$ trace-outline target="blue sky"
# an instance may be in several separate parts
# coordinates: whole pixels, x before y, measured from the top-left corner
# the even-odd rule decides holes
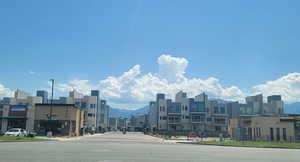
[[[125,1],[115,0],[104,1],[94,0],[53,0],[49,1],[31,0],[24,1],[16,0],[1,0],[0,5],[0,62],[0,84],[12,90],[19,88],[32,93],[37,89],[48,88],[47,80],[54,78],[58,83],[66,84],[72,80],[89,80],[90,84],[94,85],[110,76],[119,76],[130,69],[135,65],[140,65],[140,73],[145,74],[149,73],[153,74],[158,73],[157,59],[163,54],[188,60],[188,66],[185,70],[185,77],[206,79],[212,77],[217,78],[222,86],[226,87],[234,85],[245,91],[250,91],[254,86],[266,83],[271,80],[276,80],[291,73],[299,72],[300,48],[300,24],[298,20],[300,16],[300,1],[254,0],[250,1],[234,0],[230,1],[172,0],[129,0]]]

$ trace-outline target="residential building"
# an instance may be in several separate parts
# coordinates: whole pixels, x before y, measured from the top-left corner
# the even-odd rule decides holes
[[[193,98],[188,98],[187,93],[180,91],[175,95],[175,99],[174,103],[171,99],[166,99],[164,94],[157,94],[156,98],[156,102],[153,101],[149,103],[149,125],[150,131],[166,132],[172,133],[181,132],[188,132],[193,131],[211,136],[228,135],[228,127],[229,119],[239,119],[240,115],[281,115],[283,111],[283,102],[280,96],[277,95],[268,97],[268,103],[264,103],[262,94],[246,97],[246,103],[230,102],[219,100],[208,100],[208,96],[204,93],[199,94]]]
[[[106,100],[100,100],[100,108],[98,114],[98,127],[99,131],[107,131],[109,126],[109,111],[110,107],[107,104]]]
[[[150,101],[149,108],[149,127],[151,132],[155,132],[157,131],[158,117],[158,111],[156,102],[152,101],[151,103]]]
[[[147,115],[145,114],[138,114],[136,115],[131,117],[130,120],[129,125],[128,123],[127,129],[130,131],[144,131],[146,129],[147,125]]]
[[[262,114],[263,112],[263,95],[261,94],[258,95],[246,97],[246,103],[251,106],[252,110],[251,110],[252,112],[250,113],[255,114]]]
[[[42,99],[42,103],[44,104],[48,103],[48,92],[44,90],[38,90],[36,94],[36,96],[43,98]]]
[[[118,118],[116,117],[113,117],[109,118],[109,130],[113,131],[117,131],[118,129]]]

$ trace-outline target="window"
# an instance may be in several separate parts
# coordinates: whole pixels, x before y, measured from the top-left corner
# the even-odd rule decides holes
[[[218,107],[214,107],[214,113],[217,114],[218,114]]]
[[[216,126],[215,129],[215,131],[220,132],[221,131],[221,127],[220,126]]]
[[[189,116],[185,116],[186,120],[187,119],[191,118]]]
[[[221,107],[220,109],[220,113],[223,114],[225,114],[225,107]]]
[[[212,121],[212,118],[207,118],[207,121],[210,122]]]
[[[274,135],[273,128],[270,128],[270,140],[273,141],[274,141]]]
[[[286,132],[286,128],[282,128],[283,132],[283,140],[286,141],[287,139]]]
[[[215,119],[215,123],[218,124],[225,124],[226,122],[226,120],[224,119]]]
[[[276,131],[276,135],[277,141],[280,141],[280,128],[277,128]]]

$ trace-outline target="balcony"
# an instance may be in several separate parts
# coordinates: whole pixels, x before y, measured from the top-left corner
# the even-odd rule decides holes
[[[191,108],[190,113],[193,114],[206,114],[206,112],[202,110],[192,110]]]
[[[205,115],[192,115],[191,118],[191,123],[205,123],[206,122],[206,118]]]
[[[220,116],[225,117],[229,115],[225,113],[224,113],[213,113],[212,116]]]
[[[180,124],[181,122],[181,120],[168,120],[168,124]]]
[[[219,118],[215,119],[214,120],[213,124],[217,126],[224,126],[228,124],[228,121],[227,120],[223,118],[224,119],[217,119]]]
[[[193,119],[192,118],[191,123],[203,123],[203,124],[207,121],[200,119]]]
[[[181,116],[179,115],[175,115],[177,116],[169,116],[168,119],[168,124],[180,124],[181,122]]]

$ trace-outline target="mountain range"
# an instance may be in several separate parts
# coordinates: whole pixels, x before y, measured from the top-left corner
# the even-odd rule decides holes
[[[149,106],[145,106],[145,107],[134,110],[130,110],[118,108],[111,108],[110,113],[110,117],[116,117],[129,118],[134,115],[141,114],[147,114],[149,111]],[[288,114],[300,114],[300,102],[294,102],[296,103],[286,104],[285,105],[284,112]]]
[[[145,106],[145,107],[134,110],[130,110],[118,108],[111,108],[110,111],[110,117],[115,117],[130,118],[132,116],[139,114],[147,114],[149,109],[149,106]]]
[[[296,103],[287,104],[285,105],[284,112],[288,114],[300,114],[300,102],[294,102]]]

